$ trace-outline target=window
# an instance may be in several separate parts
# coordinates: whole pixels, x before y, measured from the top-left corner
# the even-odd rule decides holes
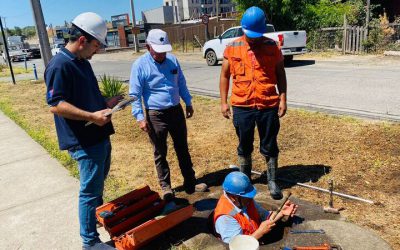
[[[274,28],[275,27],[271,25],[267,25],[267,29],[266,33],[268,33],[275,32]]]
[[[237,29],[231,29],[222,34],[222,39],[232,38],[236,37]]]
[[[243,31],[240,27],[238,30],[237,28],[237,35],[236,36],[238,37],[243,36]]]

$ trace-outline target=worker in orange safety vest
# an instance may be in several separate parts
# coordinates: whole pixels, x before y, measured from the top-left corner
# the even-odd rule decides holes
[[[293,217],[297,209],[298,206],[288,201],[284,204],[283,208],[276,216],[272,216],[273,213],[262,208],[254,199],[257,192],[247,176],[240,172],[236,171],[227,175],[223,183],[224,194],[220,198],[214,211],[214,219],[215,231],[221,240],[228,244],[235,236],[240,234],[252,236],[258,240],[273,229],[275,222],[279,221],[284,216],[289,216]]]
[[[280,125],[279,119],[285,115],[287,109],[286,96],[287,83],[283,56],[280,49],[274,40],[263,36],[267,29],[265,13],[259,8],[253,6],[244,12],[241,22],[244,35],[228,44],[224,52],[224,57],[221,70],[220,81],[221,111],[224,117],[228,119],[232,116],[227,100],[231,76],[233,82],[232,87],[231,102],[233,114],[233,122],[239,141],[237,149],[240,171],[244,173],[251,179],[252,159],[255,126],[257,125],[260,141],[260,152],[266,160],[268,185],[272,199],[282,199],[282,193],[276,182],[276,173],[278,166],[278,157],[279,151],[277,141]]]

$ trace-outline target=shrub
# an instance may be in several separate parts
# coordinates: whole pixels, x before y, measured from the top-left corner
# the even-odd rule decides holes
[[[400,42],[396,42],[394,43],[393,43],[388,46],[388,50],[395,51],[400,51]]]
[[[7,67],[7,65],[2,63],[0,63],[0,72],[6,69]]]
[[[104,74],[101,78],[100,76],[100,89],[102,93],[102,94],[105,98],[109,98],[114,96],[123,95],[125,91],[126,87],[123,85],[124,83],[114,77],[108,76]]]
[[[387,49],[392,42],[394,37],[395,31],[393,28],[389,26],[389,22],[386,13],[379,16],[379,18],[373,19],[370,23],[370,27],[368,39],[362,43],[364,47],[367,52],[381,52]]]

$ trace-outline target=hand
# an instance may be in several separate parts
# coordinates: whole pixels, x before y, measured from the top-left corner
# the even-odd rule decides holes
[[[286,101],[280,101],[279,106],[278,113],[278,117],[281,118],[286,114],[287,109],[287,105]]]
[[[275,225],[275,223],[269,220],[266,220],[262,222],[261,223],[259,227],[259,229],[263,232],[261,233],[266,234],[270,232]]]
[[[230,108],[228,104],[221,104],[221,112],[223,116],[227,119],[230,119],[231,115]]]
[[[293,217],[297,210],[298,206],[290,201],[288,200],[284,205],[280,213],[284,216],[288,216]]]
[[[117,105],[119,101],[120,101],[124,98],[123,95],[120,95],[112,97],[107,100],[107,106],[108,108],[112,108]]]
[[[146,120],[140,120],[142,121],[138,121],[139,128],[145,132],[148,133],[150,129],[150,128]]]
[[[91,121],[95,124],[99,126],[103,126],[109,122],[111,121],[111,115],[106,116],[106,114],[110,112],[112,110],[110,109],[106,109],[102,110],[92,113],[92,117]]]
[[[192,106],[186,106],[186,118],[191,118],[193,116],[194,110]]]

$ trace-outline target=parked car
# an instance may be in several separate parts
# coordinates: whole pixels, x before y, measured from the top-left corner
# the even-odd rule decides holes
[[[51,52],[54,57],[57,53],[59,53],[61,49],[62,48],[64,47],[64,44],[53,44],[52,47]]]
[[[12,62],[21,61],[28,60],[29,58],[28,54],[26,50],[10,50],[9,53],[10,58]]]
[[[41,52],[39,48],[29,48],[31,49],[27,49],[29,57],[32,58],[41,58]]]
[[[270,24],[267,24],[267,31],[264,36],[275,40],[280,47],[285,59],[285,63],[289,63],[293,60],[293,56],[295,55],[307,53],[306,44],[306,31],[289,31],[275,32],[274,26]],[[223,53],[227,45],[239,37],[243,35],[243,32],[241,26],[237,26],[231,28],[227,30],[221,35],[218,38],[207,41],[202,48],[203,56],[209,66],[217,65],[219,61],[223,60]]]

